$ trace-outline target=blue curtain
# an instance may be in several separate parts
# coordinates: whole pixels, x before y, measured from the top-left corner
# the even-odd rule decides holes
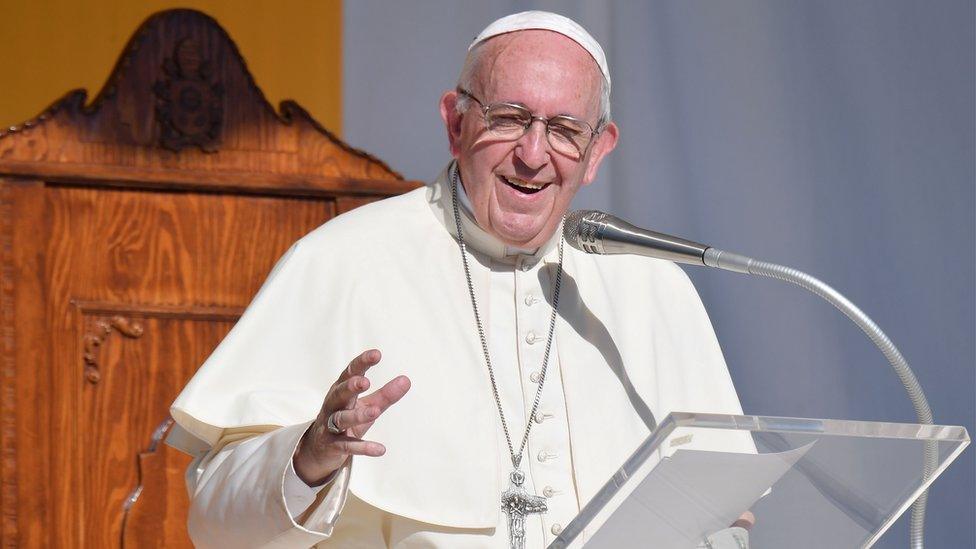
[[[614,80],[612,108],[622,131],[621,144],[604,166],[599,180],[579,194],[577,206],[605,209],[641,225],[805,270],[835,286],[875,319],[911,362],[934,408],[936,423],[962,425],[974,432],[976,229],[974,113],[974,2],[966,1],[871,0],[683,2],[521,2],[490,0],[462,4],[449,0],[396,3],[360,0],[344,3],[344,123],[346,140],[379,156],[411,179],[430,180],[449,159],[437,105],[441,91],[453,87],[468,43],[491,19],[522,9],[548,9],[579,20],[606,47]],[[902,388],[882,357],[854,326],[825,303],[785,284],[724,273],[689,270],[709,310],[746,412],[753,414],[913,422],[915,416]],[[932,488],[926,537],[929,547],[974,547],[976,453],[970,448]],[[904,517],[876,546],[904,548],[908,539]]]

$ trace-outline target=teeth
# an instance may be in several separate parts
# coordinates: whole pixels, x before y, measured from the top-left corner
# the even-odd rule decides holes
[[[519,187],[526,188],[534,190],[539,190],[545,187],[548,184],[540,183],[535,183],[529,182],[516,178],[509,178],[505,177],[506,181],[511,184]]]

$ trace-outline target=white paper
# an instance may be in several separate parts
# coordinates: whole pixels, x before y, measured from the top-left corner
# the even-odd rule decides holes
[[[759,454],[690,450],[679,450],[656,465],[643,480],[630,479],[639,483],[586,544],[587,549],[620,549],[630,547],[652,547],[656,549],[692,549],[707,535],[728,527],[746,511],[791,468],[811,448],[811,444],[787,452]]]

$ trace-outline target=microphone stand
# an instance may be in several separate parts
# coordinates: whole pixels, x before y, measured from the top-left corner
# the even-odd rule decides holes
[[[822,281],[797,269],[759,260],[713,248],[706,248],[702,256],[703,265],[731,271],[777,279],[796,285],[813,293],[830,303],[856,324],[884,355],[898,376],[909,396],[920,424],[933,425],[933,414],[921,386],[906,360],[893,343],[871,318],[840,293]],[[910,548],[915,549],[924,549],[924,522],[928,491],[924,490],[913,504],[910,525]],[[933,441],[925,442],[923,474],[926,480],[931,476],[937,464],[937,444]]]
[[[909,396],[920,424],[933,425],[933,415],[922,388],[906,360],[893,343],[873,320],[839,292],[815,277],[796,269],[747,257],[669,235],[639,228],[603,212],[588,210],[578,210],[567,215],[564,225],[564,236],[572,246],[587,253],[602,254],[631,253],[688,264],[713,267],[725,270],[777,279],[791,283],[809,291],[827,301],[855,323],[883,354],[897,374]],[[913,504],[910,525],[910,548],[924,549],[924,524],[927,494],[925,489]],[[923,481],[930,478],[938,464],[938,450],[936,441],[927,441],[924,448]]]

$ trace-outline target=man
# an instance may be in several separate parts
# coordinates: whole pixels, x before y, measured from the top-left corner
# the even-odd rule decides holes
[[[562,244],[560,223],[579,187],[593,182],[600,164],[618,141],[618,129],[609,117],[610,73],[601,47],[580,25],[553,13],[525,12],[493,22],[473,43],[456,89],[444,93],[439,104],[454,161],[431,186],[339,216],[297,242],[277,265],[243,317],[174,403],[172,412],[180,427],[170,442],[199,456],[187,475],[193,499],[188,528],[198,546],[336,547],[542,547],[549,544],[654,427],[654,419],[674,410],[742,413],[706,314],[686,277],[672,264],[640,257],[589,257]],[[716,441],[697,440],[689,446],[709,449]]]

